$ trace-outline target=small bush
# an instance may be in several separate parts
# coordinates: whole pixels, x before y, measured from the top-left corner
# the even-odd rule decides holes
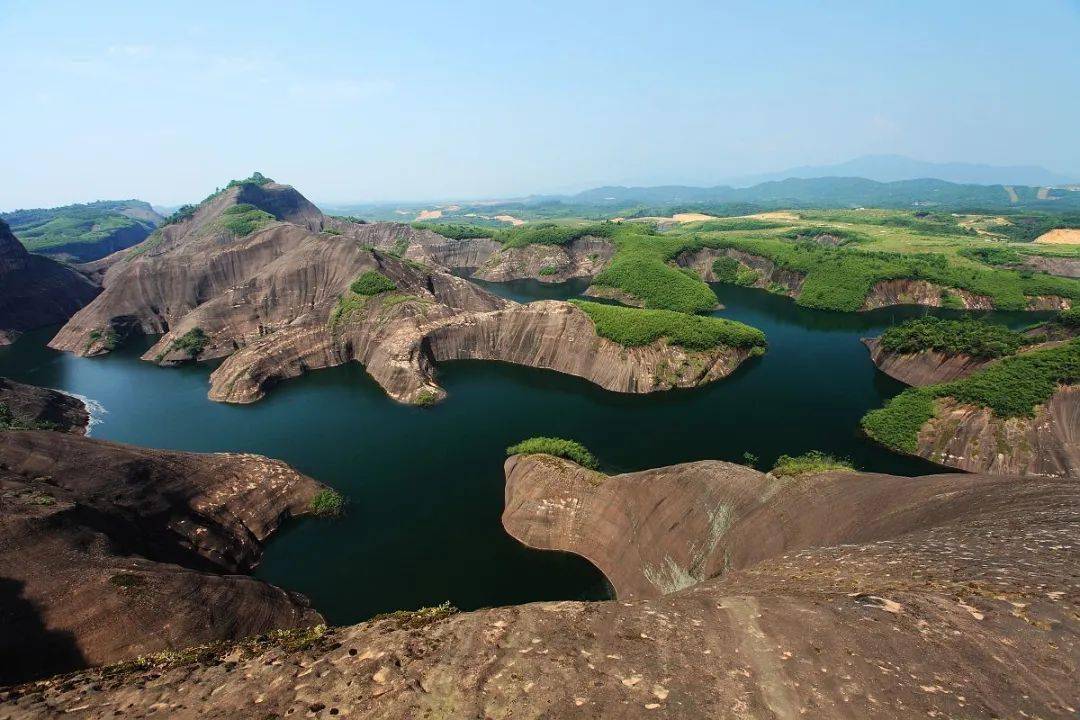
[[[1057,323],[1065,327],[1074,328],[1080,328],[1080,306],[1078,306],[1067,310],[1063,310],[1058,313],[1055,319]]]
[[[388,277],[377,271],[369,270],[360,275],[350,286],[351,291],[359,295],[368,296],[372,296],[384,292],[395,290],[396,286]]]
[[[200,355],[205,349],[209,342],[209,336],[199,327],[195,327],[173,342],[171,346],[171,350],[186,352],[190,357],[194,358]]]
[[[771,471],[775,476],[796,476],[834,471],[845,471],[854,472],[855,469],[850,460],[837,458],[819,451],[810,451],[802,455],[796,456],[780,455]]]
[[[308,509],[311,514],[320,517],[335,517],[342,513],[344,505],[344,499],[342,495],[331,489],[323,489],[314,496],[311,501]]]
[[[508,456],[519,454],[546,454],[564,458],[575,462],[589,469],[595,469],[598,465],[597,459],[584,446],[577,442],[560,438],[542,437],[533,437],[507,448],[506,452]]]
[[[539,271],[539,275],[544,276],[552,276],[558,274],[558,269],[552,266],[544,266]]]

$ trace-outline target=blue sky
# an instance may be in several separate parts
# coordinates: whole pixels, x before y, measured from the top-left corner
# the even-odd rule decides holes
[[[4,172],[0,177],[0,209],[132,196],[170,205],[201,198],[227,180],[257,170],[295,186],[315,201],[466,198],[574,190],[602,184],[713,184],[724,178],[806,164],[832,163],[867,153],[899,153],[926,160],[1039,165],[1080,174],[1080,0],[845,2],[559,2],[197,2],[0,2],[0,76],[6,101],[0,119]]]

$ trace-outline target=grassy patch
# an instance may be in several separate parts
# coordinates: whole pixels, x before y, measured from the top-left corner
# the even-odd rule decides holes
[[[543,266],[539,271],[539,276],[552,276],[558,274],[558,269],[552,266]]]
[[[323,489],[316,494],[312,499],[309,504],[308,510],[310,514],[319,517],[335,517],[341,515],[344,507],[344,499],[341,494],[331,489]]]
[[[242,203],[230,207],[223,211],[219,220],[220,226],[235,237],[244,237],[276,220],[274,216],[250,204]]]
[[[872,411],[862,418],[862,427],[872,438],[892,448],[911,453],[917,451],[917,435],[922,426],[934,416],[934,399],[951,397],[960,402],[988,408],[999,417],[1032,416],[1036,407],[1048,401],[1059,385],[1080,383],[1080,340],[1073,340],[1060,346],[1007,357],[980,372],[953,382],[906,390],[880,409]]]
[[[373,617],[370,622],[390,621],[396,624],[396,629],[417,629],[425,627],[433,623],[447,618],[460,611],[447,601],[437,606],[421,608],[413,611],[406,611],[402,610],[379,614]]]
[[[797,476],[834,471],[847,471],[854,472],[855,469],[849,459],[837,458],[819,451],[810,451],[798,456],[780,455],[770,472],[775,476]]]
[[[507,248],[522,247],[533,244],[554,245],[566,245],[584,236],[609,237],[617,233],[618,227],[615,223],[605,223],[583,226],[562,225],[551,223],[535,223],[498,230],[491,236]]]
[[[946,320],[932,317],[911,320],[887,329],[880,338],[881,345],[885,350],[898,353],[914,353],[929,350],[933,350],[949,355],[967,354],[977,357],[996,358],[1015,354],[1023,345],[1038,342],[1038,338],[1029,338],[1004,326],[976,320]]]
[[[371,296],[384,292],[395,290],[396,286],[393,281],[383,274],[377,271],[369,270],[361,274],[350,286],[350,290],[358,295]]]
[[[593,321],[599,335],[627,347],[647,345],[662,339],[690,350],[707,350],[722,345],[735,348],[765,348],[765,336],[761,331],[741,323],[721,318],[693,315],[665,310],[647,310],[575,300],[570,301],[587,314]]]
[[[558,438],[544,437],[532,437],[505,449],[508,456],[520,454],[546,454],[564,458],[575,462],[589,469],[595,469],[598,465],[597,459],[581,444],[575,441]]]

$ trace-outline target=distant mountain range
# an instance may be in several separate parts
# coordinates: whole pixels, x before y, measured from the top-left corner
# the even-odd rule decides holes
[[[880,182],[925,179],[936,179],[961,184],[1047,186],[1056,186],[1080,182],[1080,175],[1068,175],[1055,172],[1039,166],[1004,166],[951,162],[940,163],[917,160],[903,156],[883,154],[862,156],[839,164],[795,167],[781,172],[729,178],[723,183],[738,187],[747,187],[766,182],[795,178],[802,179],[832,177],[863,178]]]
[[[866,206],[889,208],[985,209],[990,210],[1017,209],[1080,210],[1080,192],[1036,186],[961,184],[935,179],[925,179],[884,182],[854,177],[794,178],[760,183],[749,187],[718,186],[707,188],[687,186],[624,187],[608,186],[592,189],[574,195],[533,201],[616,208],[628,208],[636,205],[692,209],[696,207],[745,204],[761,207],[843,207]]]

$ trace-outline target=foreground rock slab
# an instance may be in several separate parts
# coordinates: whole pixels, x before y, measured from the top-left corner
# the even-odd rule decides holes
[[[149,667],[90,671],[0,692],[0,718],[107,718],[122,708],[123,717],[586,718],[937,718],[1074,717],[1080,702],[1075,539],[1080,528],[1080,488],[1073,482],[966,476],[961,486],[940,475],[917,486],[919,522],[891,522],[876,506],[861,504],[829,511],[823,501],[803,521],[797,494],[771,515],[768,535],[749,535],[732,550],[743,559],[722,575],[658,598],[599,603],[557,602],[452,615],[442,609],[403,614],[329,632],[304,643],[252,642],[188,653],[186,658]],[[832,477],[821,481],[834,501],[866,481],[905,493],[907,479],[851,474],[845,484]],[[794,542],[816,528],[829,530],[814,542]],[[750,561],[751,546],[764,538],[771,542]],[[858,527],[875,522],[879,530],[859,538]],[[743,484],[750,475],[732,475]]]
[[[0,376],[0,428],[6,422],[18,427],[33,428],[47,428],[81,435],[85,434],[90,422],[90,415],[84,403],[74,396],[58,391],[20,383]]]
[[[243,575],[259,561],[263,543],[286,517],[305,512],[322,485],[277,461],[254,455],[167,452],[105,442],[66,433],[34,430],[0,432],[0,682],[10,682],[214,640],[234,639],[279,628],[305,627],[322,621],[304,598]]]

